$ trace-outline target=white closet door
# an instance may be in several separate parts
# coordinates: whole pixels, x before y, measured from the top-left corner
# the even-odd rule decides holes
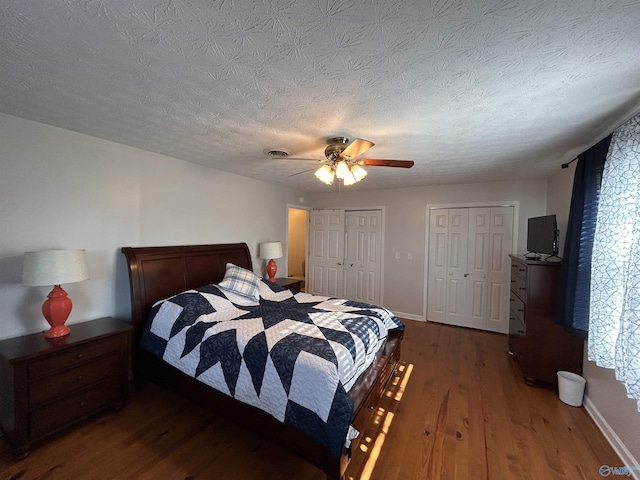
[[[469,208],[469,243],[467,273],[467,282],[468,312],[458,325],[475,328],[485,329],[488,309],[487,303],[488,299],[487,290],[488,286],[489,252],[491,237],[490,226],[491,208]]]
[[[469,308],[467,294],[467,275],[469,229],[469,211],[465,208],[449,210],[448,248],[447,281],[447,298],[446,319],[447,323],[455,325],[463,325],[467,320]]]
[[[487,277],[488,282],[488,308],[486,322],[486,330],[502,333],[509,333],[509,306],[510,284],[511,264],[508,255],[512,253],[513,235],[513,207],[491,207],[491,226],[490,232],[491,236]]]
[[[437,210],[431,210],[429,217],[429,262],[427,300],[427,320],[504,333],[508,332],[508,301],[510,274],[508,255],[511,251],[512,239],[513,207],[474,207]]]
[[[468,221],[468,208],[436,210],[430,212],[429,265],[428,294],[428,320],[456,325],[466,313],[466,280],[465,276],[467,263]]]
[[[440,322],[446,322],[447,291],[448,263],[447,255],[448,235],[448,227],[449,221],[448,210],[431,210],[429,217],[429,237],[428,268],[427,319],[431,321]]]
[[[335,297],[343,297],[343,272],[344,250],[344,210],[311,210],[310,215],[310,236],[309,265],[308,292],[312,294]]]
[[[347,211],[345,217],[345,259],[344,264],[345,284],[345,298],[368,303],[379,304],[380,298],[381,272],[381,263],[382,213],[379,209],[369,211]]]

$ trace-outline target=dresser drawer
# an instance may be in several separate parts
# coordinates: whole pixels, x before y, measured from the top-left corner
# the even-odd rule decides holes
[[[515,316],[524,326],[525,322],[525,305],[523,301],[512,291],[510,297],[510,304],[511,314]]]
[[[522,320],[515,314],[513,310],[511,310],[509,320],[509,334],[513,336],[524,336],[526,333],[526,328]]]
[[[117,355],[110,355],[85,364],[33,382],[29,386],[29,405],[32,407],[46,403],[61,397],[112,376],[116,375],[120,370],[120,357]]]
[[[115,379],[78,392],[68,397],[33,411],[30,416],[30,435],[35,438],[48,434],[59,428],[99,411],[112,403],[116,402],[122,395],[120,380]]]
[[[48,376],[54,373],[79,365],[83,365],[102,356],[119,351],[121,343],[121,336],[112,336],[88,344],[65,350],[63,353],[30,362],[28,366],[28,373],[31,380]]]
[[[516,294],[522,301],[526,303],[526,283],[524,278],[515,275],[511,277],[511,292]]]
[[[512,260],[511,267],[511,272],[512,276],[515,275],[524,278],[522,279],[526,278],[526,264],[523,264],[519,262],[513,261]]]

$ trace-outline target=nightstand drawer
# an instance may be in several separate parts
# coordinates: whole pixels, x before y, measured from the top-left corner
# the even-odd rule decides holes
[[[121,343],[121,338],[117,336],[112,336],[107,338],[84,345],[68,349],[62,353],[39,360],[31,361],[28,366],[28,374],[30,379],[42,378],[65,369],[84,364],[102,356],[119,351]]]
[[[30,416],[30,436],[39,437],[94,413],[117,401],[122,394],[119,378],[98,385],[94,388],[86,389],[57,402],[48,405],[32,412]]]
[[[112,376],[116,375],[120,369],[120,357],[117,355],[110,355],[100,359],[31,383],[29,387],[29,406],[33,407],[56,399]]]
[[[299,278],[284,277],[282,278],[277,278],[275,283],[284,288],[290,290],[294,292],[300,292],[302,288],[302,284],[303,280]]]

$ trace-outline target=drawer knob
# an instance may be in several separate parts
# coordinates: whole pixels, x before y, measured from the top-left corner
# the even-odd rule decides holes
[[[76,380],[79,382],[83,380],[83,376],[81,375],[79,375]]]
[[[86,403],[87,402],[82,401],[78,403],[78,407],[85,407]]]
[[[367,407],[371,410],[374,410],[374,406],[370,405]]]
[[[76,356],[77,359],[82,359],[84,355],[82,353],[78,353]]]

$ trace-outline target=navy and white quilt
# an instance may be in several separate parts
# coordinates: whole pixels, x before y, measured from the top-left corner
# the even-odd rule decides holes
[[[360,375],[371,364],[391,329],[404,329],[402,323],[385,308],[351,301],[292,292],[262,281],[260,285],[260,301],[253,301],[211,285],[184,292],[154,305],[141,342],[142,347],[185,373],[238,400],[264,410],[280,421],[304,432],[326,448],[336,458],[347,441],[354,406],[347,392]]]

